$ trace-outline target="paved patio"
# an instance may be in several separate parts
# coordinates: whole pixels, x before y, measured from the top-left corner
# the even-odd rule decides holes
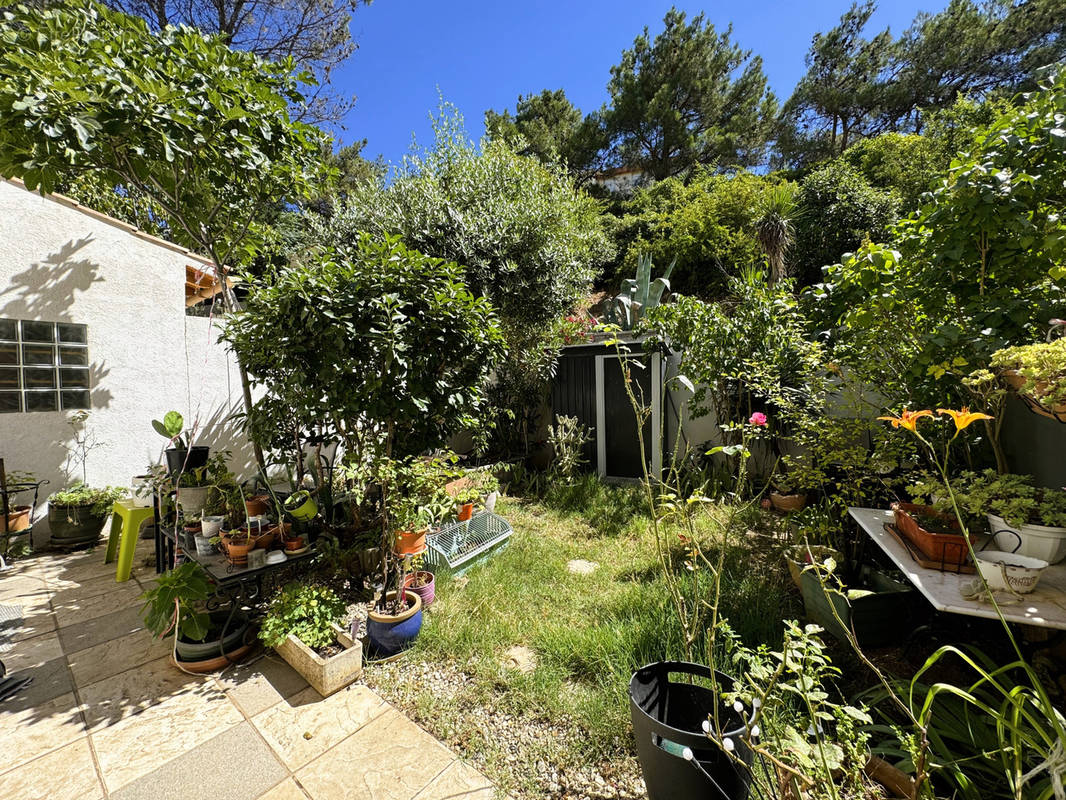
[[[20,800],[168,800],[307,800],[342,798],[382,800],[490,800],[496,795],[488,780],[365,686],[356,685],[324,699],[270,649],[253,662],[230,669],[219,677],[186,675],[169,664],[170,644],[154,640],[141,624],[138,596],[154,577],[154,569],[142,565],[153,543],[141,541],[132,581],[116,584],[113,565],[103,565],[103,549],[69,555],[47,554],[21,562],[0,575],[0,605],[22,605],[25,618],[15,633],[13,647],[0,655],[11,673],[30,668],[35,682],[19,695],[0,704],[0,795]]]

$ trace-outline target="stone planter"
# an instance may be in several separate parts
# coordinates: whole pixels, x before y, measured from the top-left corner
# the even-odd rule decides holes
[[[342,652],[328,658],[323,658],[297,638],[290,634],[275,650],[323,696],[327,696],[347,686],[359,677],[362,671],[362,643],[352,639],[349,634],[334,623],[332,626],[339,644],[345,648]]]

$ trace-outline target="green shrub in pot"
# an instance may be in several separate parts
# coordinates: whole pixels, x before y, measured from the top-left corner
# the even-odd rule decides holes
[[[82,483],[78,483],[54,493],[49,498],[49,525],[53,543],[70,546],[95,541],[115,501],[126,496],[128,490],[117,487],[94,488]]]
[[[952,487],[961,510],[971,521],[980,520],[990,513],[1002,518],[1012,526],[1037,525],[1052,527],[1066,527],[1066,491],[1035,486],[1031,476],[1012,474],[1001,475],[990,469],[981,472],[963,471],[953,480]],[[930,505],[941,511],[952,513],[951,504],[942,481],[929,477],[911,485],[908,489],[916,501]]]
[[[994,353],[989,365],[1005,374],[1006,381],[1021,394],[1031,398],[1049,411],[1053,411],[1066,404],[1066,338],[1060,338],[1053,341],[1004,348]]]
[[[341,619],[347,609],[344,603],[330,588],[299,583],[290,583],[275,596],[268,609],[259,633],[260,639],[269,646],[277,648],[291,633],[311,649],[320,649],[332,643],[336,637],[331,625]]]

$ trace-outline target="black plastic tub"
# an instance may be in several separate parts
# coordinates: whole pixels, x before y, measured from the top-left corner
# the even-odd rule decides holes
[[[657,662],[646,666],[634,673],[629,687],[631,714],[639,758],[650,800],[746,800],[750,793],[753,755],[741,737],[746,729],[743,719],[704,683],[711,679],[711,670],[706,666],[685,662]],[[734,740],[734,757],[725,753],[703,730],[703,725],[713,713],[717,703],[724,736]],[[731,689],[734,679],[720,673],[714,673],[717,684]],[[691,751],[692,760],[684,758],[686,749]],[[688,682],[686,678],[700,679],[698,683]]]

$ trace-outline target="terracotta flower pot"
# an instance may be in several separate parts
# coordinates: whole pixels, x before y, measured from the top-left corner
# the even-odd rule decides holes
[[[969,551],[957,519],[953,516],[939,511],[931,507],[907,503],[894,502],[890,505],[897,530],[913,544],[929,560],[942,562],[946,565],[962,565],[968,560]],[[918,522],[917,515],[923,515],[940,521],[950,532],[929,531]]]
[[[773,507],[782,512],[794,512],[804,509],[807,503],[807,495],[802,493],[790,494],[783,494],[776,492],[771,492],[770,499]]]
[[[304,546],[304,540],[302,536],[297,536],[293,537],[287,538],[284,541],[284,547],[286,551],[293,551],[302,549]]]
[[[270,497],[267,495],[256,495],[245,500],[246,513],[250,517],[256,517],[267,513],[270,507]]]
[[[1048,391],[1048,383],[1043,381],[1037,383],[1031,390],[1032,394],[1025,394],[1022,390],[1026,383],[1026,379],[1018,370],[1008,369],[1001,372],[1004,380],[1017,394],[1033,412],[1061,422],[1066,421],[1066,403],[1060,403],[1050,407],[1039,401]]]
[[[30,527],[30,514],[31,508],[27,505],[14,505],[9,507],[9,510],[3,523],[0,527],[0,532],[18,532],[26,530]]]
[[[232,534],[226,533],[221,538],[221,546],[230,563],[236,566],[243,566],[247,564],[248,557],[248,553],[255,548],[255,539],[250,540],[246,537],[242,537],[240,542],[235,542]]]
[[[428,530],[424,529],[420,531],[399,531],[395,532],[394,553],[397,555],[416,555],[424,551],[426,547],[426,538]]]
[[[457,521],[466,521],[470,520],[473,514],[474,507],[474,503],[466,503],[461,505],[458,514]]]

